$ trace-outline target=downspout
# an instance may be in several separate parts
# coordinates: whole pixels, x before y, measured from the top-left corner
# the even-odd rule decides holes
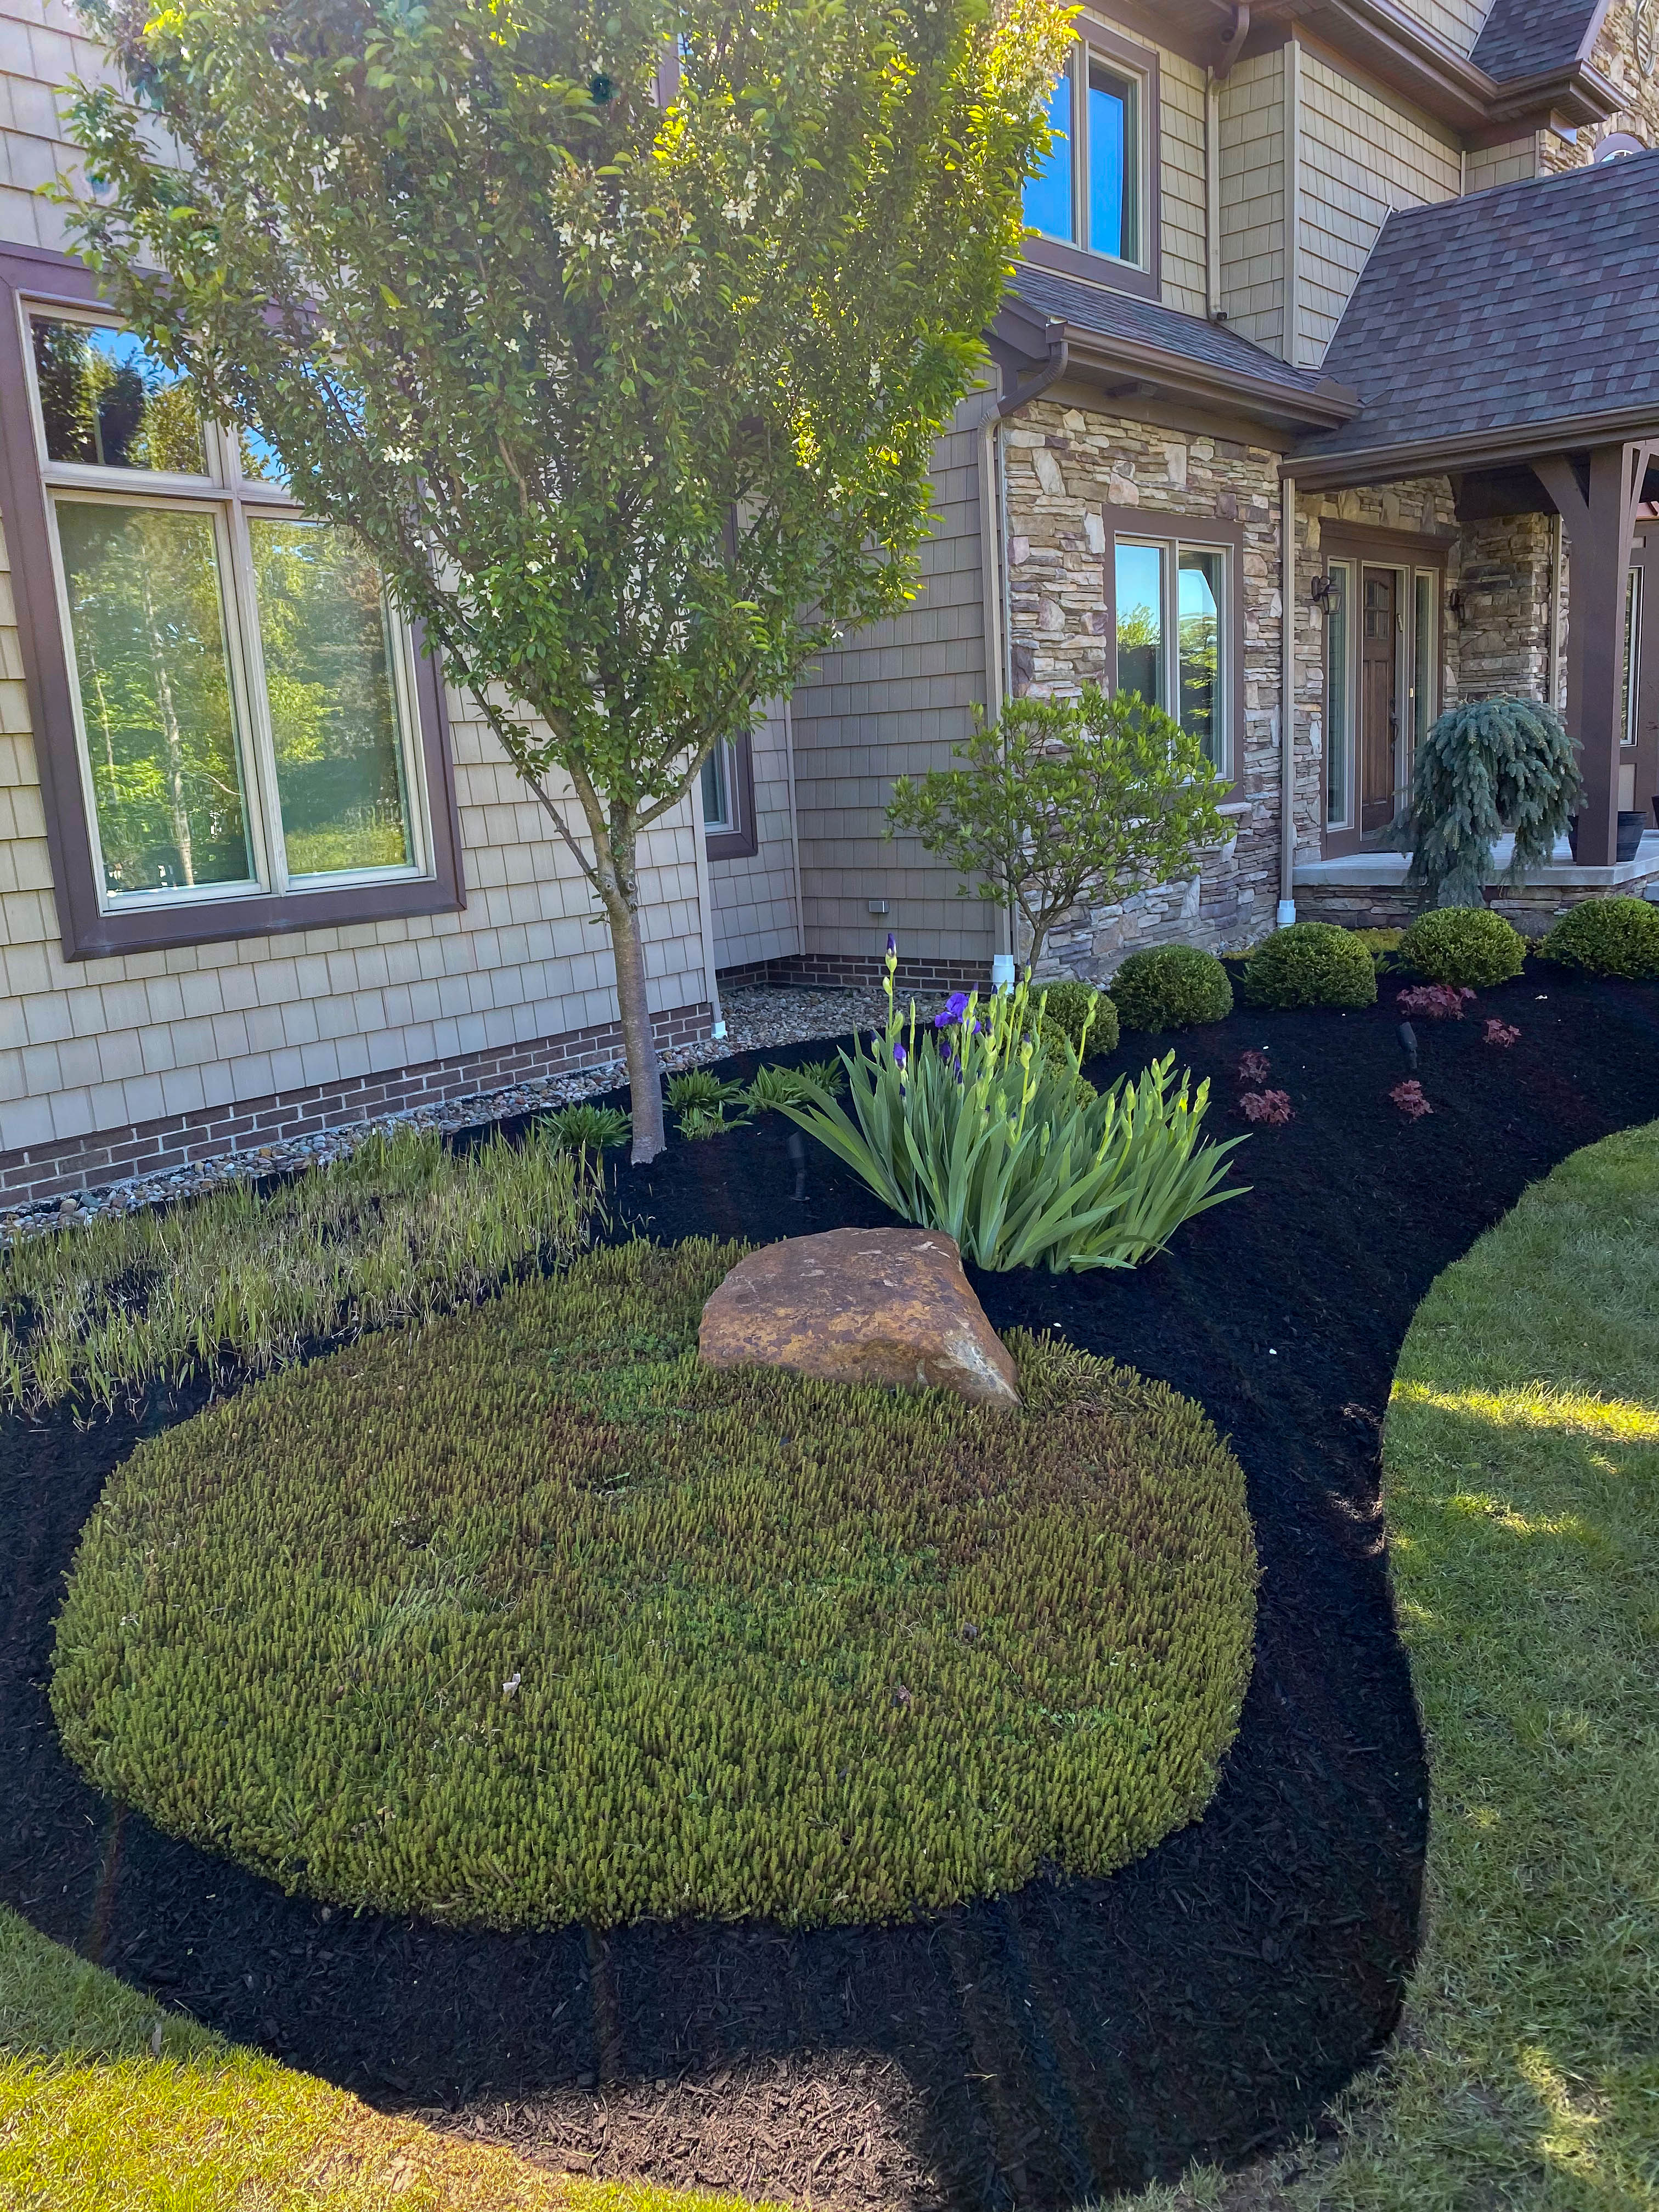
[[[1220,78],[1212,68],[1206,72],[1206,315],[1213,323],[1219,316],[1222,308],[1221,280]]]
[[[1281,576],[1281,696],[1279,714],[1280,763],[1280,894],[1277,908],[1276,927],[1290,927],[1296,920],[1293,882],[1297,846],[1295,815],[1296,776],[1295,762],[1297,665],[1296,625],[1296,541],[1297,495],[1294,477],[1281,477],[1282,526]]]
[[[1288,364],[1296,365],[1298,348],[1300,139],[1299,102],[1299,46],[1293,33],[1283,51],[1283,131],[1285,144],[1283,280],[1283,357]]]
[[[707,835],[702,809],[702,779],[700,773],[691,782],[693,831],[706,988],[712,1011],[712,1038],[721,1041],[726,1035],[715,971],[715,953],[709,870],[707,852]]]
[[[981,616],[985,661],[987,725],[994,727],[1000,721],[1002,706],[1008,695],[1005,672],[1006,583],[1004,484],[1000,408],[994,403],[987,408],[979,425],[978,471],[981,565]],[[1012,988],[1016,977],[1012,911],[998,901],[994,907],[995,923],[992,977],[993,988]]]

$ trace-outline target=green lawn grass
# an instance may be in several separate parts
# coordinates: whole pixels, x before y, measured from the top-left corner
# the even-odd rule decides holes
[[[412,2122],[384,2118],[347,2093],[211,2034],[43,1938],[17,1917],[0,1908],[0,2203],[7,2212],[753,2212],[736,2200],[547,2174],[505,2151],[446,2137]]]
[[[1620,2212],[1659,2207],[1659,1123],[1609,1139],[1565,1162],[1431,1289],[1403,1346],[1384,1437],[1385,1503],[1398,1604],[1429,1740],[1432,1797],[1425,1938],[1401,2036],[1381,2073],[1355,2094],[1334,2145],[1299,2151],[1231,2181],[1212,2172],[1139,2203],[1352,2212]]]

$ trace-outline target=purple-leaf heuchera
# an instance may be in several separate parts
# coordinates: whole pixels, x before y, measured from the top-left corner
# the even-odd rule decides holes
[[[1391,1100],[1408,1119],[1416,1120],[1431,1113],[1433,1109],[1424,1094],[1420,1082],[1413,1079],[1407,1079],[1395,1085],[1389,1094]]]
[[[1470,988],[1442,984],[1426,984],[1403,989],[1398,994],[1397,1005],[1403,1014],[1421,1015],[1431,1019],[1462,1018],[1465,1006],[1477,995]]]
[[[1506,1024],[1497,1017],[1489,1017],[1485,1024],[1484,1040],[1487,1044],[1501,1048],[1510,1048],[1518,1042],[1522,1032],[1517,1027]]]
[[[1294,1119],[1294,1110],[1288,1094],[1279,1090],[1248,1091],[1242,1094],[1238,1102],[1240,1109],[1250,1122],[1273,1127],[1283,1126]]]
[[[1242,1054],[1237,1066],[1237,1079],[1241,1084],[1258,1084],[1266,1080],[1271,1072],[1268,1054],[1263,1049],[1249,1048]]]

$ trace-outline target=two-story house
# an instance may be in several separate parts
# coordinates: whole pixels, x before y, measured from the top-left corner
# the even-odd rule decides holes
[[[809,684],[717,759],[645,855],[652,1002],[665,1039],[708,1035],[734,981],[872,976],[890,928],[916,984],[982,980],[1009,945],[1006,921],[913,844],[880,834],[893,777],[948,762],[975,707],[1097,679],[1155,696],[1199,735],[1231,781],[1230,836],[1192,878],[1073,919],[1051,944],[1056,967],[1102,977],[1134,942],[1244,943],[1292,914],[1384,919],[1403,912],[1401,857],[1378,850],[1421,732],[1449,700],[1506,689],[1562,701],[1582,744],[1589,793],[1573,858],[1505,905],[1534,922],[1576,896],[1659,880],[1659,838],[1619,861],[1617,840],[1659,791],[1659,649],[1644,654],[1642,592],[1659,417],[1659,0],[1102,0],[1086,8],[1051,107],[1054,148],[1026,200],[1032,235],[988,341],[994,373],[941,442],[924,592],[899,618],[841,642]],[[63,0],[0,0],[0,496],[10,577],[0,638],[0,1203],[614,1057],[618,1036],[609,955],[583,884],[479,722],[388,610],[362,556],[295,511],[252,453],[149,389],[36,187],[69,164],[56,91],[104,64]]]

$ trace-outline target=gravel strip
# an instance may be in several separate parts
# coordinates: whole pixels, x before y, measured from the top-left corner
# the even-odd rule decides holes
[[[615,1089],[625,1081],[625,1062],[617,1058],[596,1066],[428,1107],[413,1108],[370,1121],[198,1161],[179,1169],[95,1188],[0,1213],[0,1250],[20,1237],[196,1195],[236,1181],[327,1164],[348,1156],[372,1133],[412,1126],[451,1130],[483,1125],[556,1107]],[[881,1024],[886,1014],[882,990],[815,988],[736,989],[722,994],[726,1036],[676,1048],[663,1056],[665,1072],[673,1073],[744,1052],[817,1041]]]

